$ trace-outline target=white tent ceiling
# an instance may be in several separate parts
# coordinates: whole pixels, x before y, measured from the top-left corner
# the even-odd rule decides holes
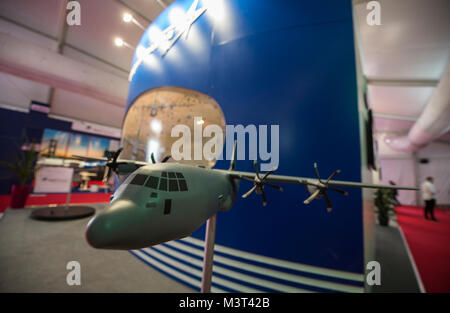
[[[369,107],[374,111],[374,123],[375,131],[381,133],[399,133],[406,134],[421,114],[431,97],[440,78],[444,71],[449,60],[450,46],[450,0],[380,0],[381,16],[381,25],[369,25],[365,19],[370,11],[366,6],[369,1],[354,1],[355,22],[357,26],[356,36],[361,58],[362,68],[368,84],[368,99]],[[448,132],[437,140],[449,143],[450,136]]]
[[[430,98],[447,64],[450,50],[450,0],[380,0],[381,10],[381,26],[369,26],[365,20],[369,10],[365,9],[368,1],[356,1],[354,5],[355,20],[357,32],[356,37],[360,52],[363,72],[368,82],[368,102],[374,112],[375,132],[407,133],[422,112]],[[81,7],[81,26],[68,26],[66,35],[62,32],[61,17],[65,12],[65,1],[57,0],[0,0],[0,31],[56,51],[58,46],[58,39],[63,41],[62,54],[122,78],[126,82],[132,58],[133,51],[124,47],[118,48],[113,45],[113,39],[118,35],[132,45],[136,45],[142,33],[141,29],[132,24],[127,24],[122,21],[122,17],[125,12],[132,13],[141,24],[147,26],[173,0],[79,0]],[[121,126],[124,109],[112,104],[57,88],[51,98],[50,86],[33,82],[0,72],[0,103],[26,109],[31,99],[44,102],[51,102],[51,110],[54,114],[117,127]],[[450,134],[446,133],[439,140],[450,143]]]
[[[69,26],[65,35],[60,18],[64,15],[67,1],[55,0],[0,0],[0,32],[9,34],[20,39],[57,51],[59,41],[63,42],[61,54],[117,76],[126,84],[133,54],[133,50],[123,47],[119,48],[113,45],[114,37],[121,37],[132,45],[137,45],[143,31],[134,25],[122,22],[122,17],[125,12],[131,13],[144,27],[151,23],[172,0],[79,0],[81,8],[81,26]],[[51,114],[58,115],[115,127],[121,127],[125,104],[121,107],[102,101],[61,89],[55,89],[52,97],[49,85],[37,83],[5,73],[0,73],[0,104],[21,109],[27,109],[31,100],[46,102],[51,102]]]

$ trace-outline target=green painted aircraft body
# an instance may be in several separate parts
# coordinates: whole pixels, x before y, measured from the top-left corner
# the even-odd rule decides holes
[[[88,225],[86,232],[86,238],[90,245],[97,248],[112,249],[137,249],[184,237],[189,235],[203,224],[206,220],[219,211],[225,211],[231,208],[236,199],[238,187],[238,181],[230,177],[227,172],[191,166],[186,166],[175,163],[159,163],[142,166],[127,177],[113,195],[110,206],[91,220]]]

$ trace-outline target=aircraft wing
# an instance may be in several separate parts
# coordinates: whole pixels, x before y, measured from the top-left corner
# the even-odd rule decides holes
[[[108,159],[103,157],[91,157],[79,155],[71,155],[70,158],[71,158],[84,161],[97,162],[104,162],[108,161]]]
[[[142,161],[131,160],[119,159],[121,160],[117,160],[114,171],[118,174],[122,175],[125,174],[129,174],[133,172],[140,167],[150,164],[152,163],[150,163]],[[79,160],[95,162],[107,162],[107,167],[109,160],[106,158],[100,158],[92,157],[77,155],[72,155],[71,157]],[[109,173],[109,170],[107,169],[106,173]],[[108,176],[108,174],[105,175]]]
[[[107,158],[103,157],[93,157],[78,155],[72,155],[71,157],[75,159],[78,159],[86,161],[99,162],[107,162],[108,160]],[[144,161],[128,160],[124,159],[120,159],[116,161],[119,163],[130,164],[134,164],[139,167],[142,166],[150,164],[152,164]]]
[[[337,186],[348,187],[363,188],[386,189],[416,190],[420,188],[406,186],[388,185],[368,184],[357,182],[330,180],[328,183],[329,186]],[[318,179],[299,177],[294,176],[274,175],[269,175],[265,181],[271,183],[285,183],[306,185],[310,185],[314,186],[319,183]],[[254,172],[246,172],[227,170],[222,170],[225,172],[232,178],[238,179],[249,180],[253,181],[256,175]],[[264,176],[264,173],[260,173],[260,176]]]
[[[120,163],[129,164],[133,164],[138,167],[144,166],[149,164],[153,164],[148,162],[142,161],[130,160],[120,159],[117,161],[120,165]]]

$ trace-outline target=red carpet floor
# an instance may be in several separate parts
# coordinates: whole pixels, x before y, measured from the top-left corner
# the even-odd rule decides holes
[[[67,194],[32,194],[27,198],[26,206],[37,205],[60,204],[65,204]],[[93,203],[102,203],[109,202],[111,193],[72,193],[70,204]],[[10,195],[0,195],[0,213],[4,212],[10,203]]]
[[[402,230],[405,236],[419,272],[426,292],[441,292],[450,293],[450,210],[435,209],[435,216],[438,221],[434,222],[424,219],[423,208],[412,206],[402,206],[396,208],[398,223]]]

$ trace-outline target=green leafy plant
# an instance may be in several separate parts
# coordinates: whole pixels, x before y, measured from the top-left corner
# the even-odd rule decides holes
[[[35,168],[35,162],[37,155],[34,144],[31,144],[29,149],[25,151],[18,149],[18,152],[15,153],[15,162],[10,162],[0,161],[0,165],[9,168],[18,178],[21,186],[25,186],[28,180],[34,178]]]
[[[389,212],[391,209],[392,202],[393,198],[393,191],[388,189],[378,189],[375,194],[375,205],[378,209],[378,214],[379,224],[383,226],[387,226],[389,222]]]

